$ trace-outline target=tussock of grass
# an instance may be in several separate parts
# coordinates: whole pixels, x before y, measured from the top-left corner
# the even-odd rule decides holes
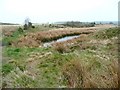
[[[55,44],[54,45],[54,49],[59,52],[61,53],[65,53],[70,51],[69,47],[63,43],[57,43]]]
[[[73,60],[67,63],[63,66],[63,73],[66,83],[68,87],[76,88],[77,87],[82,88],[83,86],[83,78],[85,73],[84,72],[83,68],[80,63],[79,60]]]

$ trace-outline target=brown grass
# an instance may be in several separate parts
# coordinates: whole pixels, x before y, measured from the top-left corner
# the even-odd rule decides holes
[[[86,66],[83,67],[83,63],[79,60],[81,59],[74,58],[76,59],[72,60],[69,62],[65,64],[64,65],[62,69],[63,74],[64,78],[64,82],[65,80],[66,82],[67,87],[72,88],[118,88],[118,76],[117,71],[118,73],[118,67],[117,62],[111,63],[111,64],[106,66],[108,70],[107,72],[101,73],[100,72],[97,74],[93,74],[96,72],[90,72],[92,71],[88,70]]]
[[[63,72],[64,78],[66,82],[67,86],[67,87],[72,88],[97,88],[98,86],[97,87],[97,82],[95,82],[94,77],[93,79],[91,75],[93,74],[89,74],[91,73],[86,71],[88,70],[84,67],[83,67],[82,63],[80,63],[79,59],[74,59],[76,60],[72,60],[64,65],[62,70]]]
[[[51,45],[55,48],[53,49],[57,50],[59,52],[63,53],[64,52],[68,52],[71,50],[69,49],[76,46],[80,48],[79,49],[83,50],[90,47],[90,44],[82,43],[85,42],[86,42],[90,40],[91,39],[87,38],[87,35],[83,34],[81,34],[80,37],[74,38],[73,39],[61,42],[56,42]]]
[[[63,73],[64,77],[67,82],[68,87],[73,88],[79,87],[82,88],[83,86],[83,80],[84,82],[83,78],[85,73],[84,72],[83,68],[78,60],[73,60],[63,66]]]
[[[6,36],[11,36],[13,32],[15,32],[18,28],[18,26],[13,26],[9,25],[11,26],[2,26],[2,34]]]
[[[59,42],[61,43],[56,43],[53,45],[55,50],[56,50],[61,53],[69,52],[70,50],[68,46],[66,45],[68,44],[63,43]]]
[[[20,38],[17,42],[19,43],[17,44],[21,44],[18,46],[23,46],[25,45],[20,43],[25,43],[29,41],[29,39],[31,39],[35,41],[37,43],[43,42],[47,42],[53,40],[55,40],[62,37],[70,35],[75,35],[84,34],[88,34],[93,32],[96,30],[78,30],[80,29],[74,30],[75,29],[71,30],[59,30],[51,31],[53,30],[49,31],[43,31],[35,33],[30,33],[25,36]],[[30,41],[29,43],[31,43]],[[22,40],[24,41],[21,41]]]

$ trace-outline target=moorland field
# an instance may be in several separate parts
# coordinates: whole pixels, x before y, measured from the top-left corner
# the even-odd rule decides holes
[[[28,30],[24,30],[22,26],[15,26],[9,25],[11,26],[3,26],[2,29],[2,36],[0,40],[2,41],[2,87],[5,88],[19,88],[17,87],[24,88],[68,88],[117,88],[118,86],[118,42],[119,28],[111,25],[97,25],[94,27],[84,27],[80,28],[72,27],[59,28],[53,27],[46,27],[42,25],[37,25],[33,28],[29,28]],[[59,42],[56,42],[57,39],[63,38],[69,36],[73,36],[75,35],[79,36],[71,39]],[[49,42],[53,42],[51,41],[55,42],[48,46],[44,47],[44,43]]]

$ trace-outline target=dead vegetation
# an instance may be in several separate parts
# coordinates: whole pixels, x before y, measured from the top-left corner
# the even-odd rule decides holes
[[[73,39],[61,42],[56,42],[52,44],[53,48],[59,52],[61,53],[65,52],[69,52],[72,51],[72,47],[74,49],[76,47],[77,47],[82,50],[86,50],[85,49],[90,47],[91,45],[88,43],[89,44],[85,43],[90,41],[90,40],[86,34],[81,34],[80,37],[74,38]]]
[[[103,65],[105,64],[101,65],[100,63],[101,67],[96,66],[97,64],[97,62],[101,62],[102,61],[98,61],[96,60],[92,62],[95,62],[90,64],[94,65],[89,67],[89,65],[86,66],[82,64],[84,63],[78,58],[74,58],[76,59],[72,60],[64,65],[62,71],[63,71],[64,79],[66,82],[67,87],[72,88],[101,88],[99,87],[106,88],[117,88],[118,86],[118,73],[117,75],[118,69],[118,62],[116,61],[114,61],[114,63],[109,64],[105,66]],[[102,66],[106,67],[104,69],[104,70],[101,68]],[[95,70],[94,72],[93,70],[94,68]],[[97,69],[100,71],[96,71]],[[91,68],[91,69],[88,68],[92,67]]]
[[[93,33],[95,30],[56,30],[54,31],[44,31],[35,33],[31,33],[22,37],[17,41],[16,40],[14,44],[13,42],[13,47],[16,43],[17,46],[28,46],[28,48],[31,44],[31,47],[34,47],[33,43],[37,43],[34,45],[38,46],[39,43],[39,46],[41,42],[47,42],[53,40],[55,40],[59,38],[64,37],[70,35],[68,36],[72,35],[87,34]]]
[[[70,89],[71,87],[74,88],[78,87],[81,88],[83,87],[83,78],[85,73],[84,72],[83,68],[78,60],[71,60],[71,61],[63,66],[63,73],[64,77],[66,80],[64,81],[67,81],[67,84]]]
[[[58,43],[54,44],[54,49],[61,53],[65,53],[70,51],[69,47],[66,45],[64,44],[66,43]]]
[[[18,26],[1,26],[2,28],[2,34],[9,37],[10,36],[14,33],[13,32],[17,31],[15,30],[18,29]]]

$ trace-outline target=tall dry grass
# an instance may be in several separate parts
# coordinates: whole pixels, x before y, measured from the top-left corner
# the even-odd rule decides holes
[[[65,53],[70,51],[69,46],[68,48],[67,44],[63,43],[57,43],[55,44],[54,45],[54,49],[59,52],[61,53]]]
[[[14,26],[10,25],[11,26],[1,26],[2,28],[2,34],[6,36],[11,36],[13,32],[15,32],[19,27],[18,26]]]
[[[84,82],[83,78],[85,73],[83,68],[78,60],[74,60],[70,61],[70,62],[65,64],[63,67],[63,73],[65,81],[67,81],[67,86],[70,88],[74,88],[78,87],[82,88],[83,86],[83,82]]]
[[[26,42],[30,40],[28,39],[31,39],[38,43],[41,42],[47,42],[53,40],[57,40],[59,38],[64,37],[70,35],[68,36],[72,35],[87,34],[93,33],[95,30],[59,30],[51,31],[53,30],[49,31],[43,31],[35,33],[30,33],[23,37],[22,37],[18,40],[18,44],[22,43],[26,43]],[[26,41],[24,39],[25,37]],[[24,46],[24,44],[21,45]],[[19,46],[21,46],[20,44]],[[24,41],[21,41],[22,40]]]
[[[100,73],[99,71],[99,73],[95,75],[96,74],[93,74],[97,72],[92,72],[89,70],[88,69],[88,68],[84,66],[82,62],[81,63],[80,59],[76,58],[73,60],[72,60],[69,62],[65,64],[64,65],[62,69],[63,74],[64,78],[64,80],[66,83],[67,87],[72,88],[118,88],[118,73],[117,75],[118,69],[118,63],[116,62],[112,63],[111,61],[111,64],[106,66],[104,66],[108,69],[107,72],[104,71],[106,70],[103,70],[105,73]]]
[[[80,48],[82,50],[83,50],[90,47],[90,44],[84,43],[85,42],[91,41],[90,40],[87,35],[83,34],[81,34],[80,37],[78,37],[68,40],[61,42],[56,42],[51,45],[55,48],[54,49],[61,53],[67,52],[71,51],[71,48],[76,46]]]

